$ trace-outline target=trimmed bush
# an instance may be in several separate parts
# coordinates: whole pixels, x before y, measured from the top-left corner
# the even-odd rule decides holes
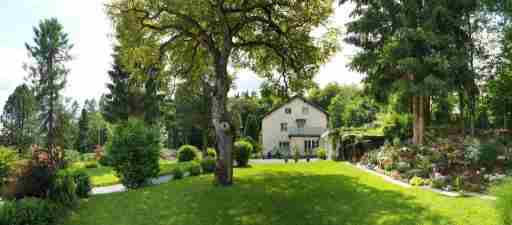
[[[233,156],[236,161],[238,166],[240,167],[244,167],[248,165],[249,158],[251,153],[253,149],[253,147],[250,142],[242,140],[240,141],[235,142],[233,150]]]
[[[216,166],[216,162],[215,158],[209,157],[207,157],[202,160],[201,161],[201,166],[204,173],[213,173],[215,170]]]
[[[78,198],[76,192],[76,186],[74,178],[69,171],[64,170],[58,172],[56,177],[51,184],[48,192],[48,196],[51,200],[64,206],[71,207],[76,206]]]
[[[10,172],[12,165],[12,164],[16,159],[16,152],[12,150],[4,148],[0,148],[0,186],[4,183]]]
[[[327,153],[326,149],[322,148],[318,148],[316,152],[318,158],[322,159],[323,160],[327,159]]]
[[[509,179],[502,184],[494,188],[492,192],[497,198],[496,204],[496,208],[500,217],[500,222],[504,225],[512,225],[512,179]]]
[[[199,150],[194,146],[190,145],[182,145],[178,150],[177,155],[178,153],[178,161],[181,162],[186,162],[198,159]]]
[[[86,198],[90,195],[89,194],[92,189],[91,181],[90,180],[90,176],[86,173],[84,171],[78,170],[73,173],[73,178],[76,185],[76,193],[78,197],[82,198]]]
[[[18,201],[7,201],[3,203],[2,207],[0,207],[0,224],[11,225],[52,225],[56,224],[60,209],[55,204],[45,200],[34,198],[25,198]]]
[[[159,130],[153,127],[146,127],[143,121],[136,119],[130,119],[126,122],[119,125],[115,128],[113,136],[107,147],[110,156],[112,161],[112,166],[122,183],[129,188],[137,188],[149,183],[150,179],[157,177],[160,170],[159,166],[160,144],[160,134]]]
[[[200,164],[196,162],[192,162],[192,164],[188,167],[188,171],[191,176],[197,176],[201,174],[201,166]]]
[[[179,166],[175,167],[171,172],[171,175],[172,173],[174,179],[179,180],[177,179],[182,179],[184,177],[184,173],[182,168]]]
[[[217,154],[215,149],[213,148],[207,148],[206,156],[209,157],[213,158],[215,159]]]

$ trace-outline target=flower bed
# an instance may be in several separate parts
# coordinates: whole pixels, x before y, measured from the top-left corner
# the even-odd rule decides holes
[[[507,148],[493,143],[487,143],[483,144],[474,139],[463,141],[456,141],[440,140],[434,144],[427,146],[418,146],[394,144],[386,144],[377,150],[366,153],[362,158],[359,165],[369,169],[409,184],[416,186],[426,186],[446,191],[467,192],[473,192],[482,193],[486,192],[489,187],[500,182],[507,177],[507,173],[512,175],[512,171],[506,166],[511,164],[508,155]]]

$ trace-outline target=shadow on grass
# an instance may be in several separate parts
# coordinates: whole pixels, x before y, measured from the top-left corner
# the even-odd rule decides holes
[[[203,224],[242,225],[366,225],[451,224],[449,218],[445,218],[415,203],[413,199],[397,191],[386,191],[360,183],[354,178],[336,174],[323,174],[315,175],[299,172],[279,172],[273,171],[250,174],[236,179],[236,185],[229,187],[216,187],[211,184],[211,176],[196,177],[131,192],[95,197],[84,204],[69,224],[101,224],[132,225],[153,224],[168,225],[177,224],[198,225]]]

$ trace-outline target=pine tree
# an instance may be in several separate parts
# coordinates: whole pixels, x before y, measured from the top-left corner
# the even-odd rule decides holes
[[[88,147],[89,141],[89,136],[88,138],[89,132],[89,122],[88,113],[86,109],[82,109],[80,118],[78,123],[79,129],[78,133],[78,137],[76,141],[76,147],[80,152],[84,153],[88,151],[89,149],[89,145]]]
[[[26,44],[27,49],[33,62],[32,64],[27,66],[27,68],[33,81],[36,94],[40,107],[40,115],[42,123],[42,129],[46,134],[47,141],[46,144],[48,146],[50,158],[56,162],[60,162],[57,152],[55,128],[57,123],[58,116],[58,109],[59,99],[61,98],[60,93],[66,84],[66,77],[69,71],[64,64],[72,59],[69,52],[73,46],[69,43],[68,34],[63,31],[63,27],[55,17],[51,19],[46,19],[41,21],[38,27],[34,27],[34,45]]]

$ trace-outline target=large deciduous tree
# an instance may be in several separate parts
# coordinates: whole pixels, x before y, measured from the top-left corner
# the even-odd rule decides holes
[[[333,13],[333,1],[328,0],[187,0],[112,0],[107,7],[123,49],[125,65],[138,73],[134,75],[147,80],[149,70],[158,70],[160,79],[175,75],[187,80],[196,76],[208,76],[212,92],[211,117],[215,132],[219,152],[216,171],[216,182],[222,185],[231,185],[233,175],[232,162],[233,128],[227,107],[228,93],[232,85],[232,79],[227,71],[229,66],[252,69],[256,73],[283,85],[286,90],[299,91],[310,85],[313,76],[319,68],[336,49],[336,32],[327,32],[329,39],[314,38],[313,29],[326,24],[328,19]]]
[[[432,1],[416,0],[394,1],[370,0],[341,0],[340,3],[351,2],[355,5],[352,14],[356,20],[349,23],[347,28],[348,36],[346,41],[362,49],[353,59],[351,63],[352,68],[367,75],[364,81],[369,89],[381,97],[394,92],[400,92],[411,97],[412,112],[414,116],[413,131],[413,143],[422,145],[428,108],[432,96],[461,89],[474,87],[474,74],[471,68],[471,49],[475,47],[466,18],[478,8],[478,1],[472,0]]]
[[[3,128],[2,132],[4,133],[7,142],[6,144],[15,146],[20,151],[27,149],[30,144],[33,143],[36,133],[36,129],[35,125],[37,112],[35,98],[33,91],[26,85],[23,84],[15,88],[14,92],[9,96],[4,106],[3,112],[0,118]]]
[[[69,71],[64,64],[72,59],[69,53],[72,47],[68,38],[68,34],[64,32],[63,27],[56,18],[46,19],[41,21],[38,27],[34,27],[34,34],[33,45],[27,43],[26,46],[32,61],[27,67],[30,74],[29,76],[33,81],[36,94],[40,107],[40,113],[42,124],[42,129],[46,134],[47,141],[46,141],[52,160],[56,160],[56,127],[58,116],[58,105],[61,97],[60,92],[65,87],[66,81],[66,77]]]

